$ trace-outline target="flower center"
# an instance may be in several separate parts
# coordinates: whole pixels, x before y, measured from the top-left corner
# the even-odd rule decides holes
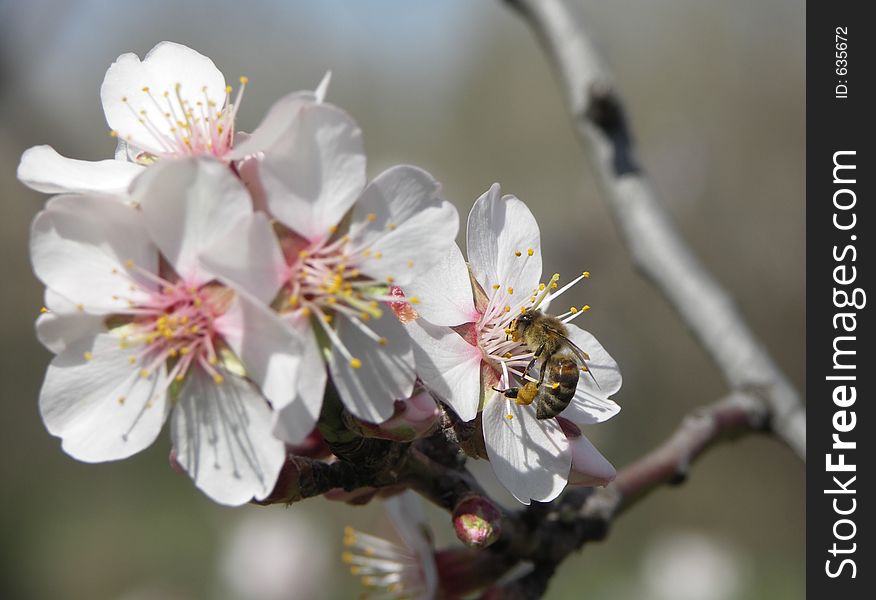
[[[209,155],[222,159],[229,153],[233,145],[235,119],[248,79],[241,76],[237,95],[232,103],[231,97],[232,87],[228,85],[224,91],[225,96],[221,104],[209,97],[206,85],[199,90],[185,90],[179,82],[171,90],[153,90],[148,86],[144,86],[139,93],[145,94],[147,102],[134,105],[126,95],[120,99],[143,127],[145,136],[127,135],[124,141],[141,151],[132,158],[136,163],[149,164],[161,158]]]

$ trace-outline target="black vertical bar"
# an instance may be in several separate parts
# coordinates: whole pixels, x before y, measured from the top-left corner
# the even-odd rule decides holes
[[[876,98],[872,81],[876,74],[873,48],[876,37],[876,22],[868,20],[869,3],[807,1],[806,167],[807,299],[807,598],[853,600],[876,597],[876,564],[873,559],[873,530],[874,494],[863,491],[874,488],[874,400],[876,368],[873,339],[876,335],[870,306],[874,268],[872,239],[876,236],[876,194],[874,160]]]

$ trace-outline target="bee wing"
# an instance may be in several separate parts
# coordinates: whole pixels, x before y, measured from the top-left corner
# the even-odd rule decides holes
[[[584,351],[573,342],[566,336],[558,332],[556,332],[564,341],[566,345],[582,364],[590,376],[593,380],[597,387],[600,387],[595,377],[589,367],[588,362],[590,358],[589,354]]]

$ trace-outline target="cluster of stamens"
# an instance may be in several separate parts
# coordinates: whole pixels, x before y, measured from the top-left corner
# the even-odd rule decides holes
[[[500,283],[493,284],[491,290],[485,290],[489,298],[488,304],[477,324],[478,342],[485,359],[502,373],[498,386],[503,389],[516,386],[518,381],[532,383],[539,381],[527,373],[526,368],[530,363],[534,355],[524,342],[513,335],[512,321],[528,310],[538,309],[543,302],[553,300],[582,280],[590,277],[590,273],[586,271],[558,290],[559,274],[555,273],[547,283],[540,283],[537,288],[530,290],[517,290],[513,287]],[[585,305],[580,308],[572,307],[565,313],[555,316],[564,323],[568,323],[590,309],[590,305]],[[521,270],[526,260],[534,255],[534,250],[530,248],[526,250],[516,250],[513,255],[521,261]],[[535,389],[532,384],[525,389],[530,392]],[[530,393],[521,397],[531,400]],[[514,417],[509,414],[505,416],[510,420]]]
[[[280,312],[292,312],[299,316],[307,318],[313,317],[334,345],[353,368],[360,368],[363,362],[352,354],[337,334],[335,326],[337,318],[345,318],[370,339],[381,346],[386,346],[387,340],[373,331],[367,323],[373,319],[380,319],[387,305],[416,304],[419,300],[415,297],[403,298],[393,293],[394,278],[389,277],[384,281],[377,281],[362,273],[359,267],[364,259],[381,260],[381,251],[372,251],[368,245],[356,245],[354,230],[347,234],[314,243],[299,251],[297,258],[290,267]],[[376,216],[369,215],[367,221],[372,223]],[[387,228],[394,231],[396,225],[390,224]]]
[[[127,303],[128,307],[107,319],[107,324],[119,337],[119,347],[121,351],[137,350],[127,356],[131,365],[140,365],[139,377],[147,378],[165,363],[169,369],[167,381],[183,381],[191,367],[197,366],[211,376],[216,384],[223,384],[224,378],[218,367],[222,348],[214,326],[214,320],[226,310],[233,296],[232,290],[216,284],[192,286],[181,280],[171,282],[129,261],[125,264],[127,271],[114,270],[115,275],[128,279],[130,292],[146,292],[146,299],[138,294],[136,300],[113,296],[113,300]],[[143,278],[155,282],[155,289],[148,289],[137,282]],[[85,360],[94,358],[86,351]],[[119,404],[124,404],[124,397],[119,397]]]
[[[151,136],[144,139],[126,132],[123,139],[133,147],[145,150],[134,157],[137,162],[147,164],[164,157],[209,155],[222,158],[230,151],[233,145],[235,119],[249,78],[241,77],[237,94],[232,102],[232,86],[227,86],[224,91],[224,98],[221,104],[209,96],[207,87],[203,86],[194,100],[184,95],[192,91],[183,89],[181,84],[177,83],[172,90],[153,90],[146,85],[139,91],[149,100],[145,103],[132,101],[128,96],[122,96],[121,101]],[[149,138],[154,138],[159,146],[155,147]],[[114,130],[111,135],[118,136]]]
[[[342,555],[343,562],[348,564],[352,575],[360,577],[360,581],[368,590],[363,594],[362,598],[415,598],[424,592],[423,578],[417,558],[412,551],[381,538],[363,533],[346,526],[344,533],[344,544],[347,548]]]

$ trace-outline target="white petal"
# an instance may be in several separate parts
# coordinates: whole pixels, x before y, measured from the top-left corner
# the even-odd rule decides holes
[[[603,486],[613,481],[616,475],[616,470],[612,465],[583,434],[578,437],[569,440],[572,456],[572,463],[569,483],[574,485],[597,486]]]
[[[32,189],[46,193],[124,193],[134,178],[143,171],[144,167],[126,161],[109,159],[100,161],[87,161],[68,158],[59,154],[51,146],[43,145],[30,148],[23,153],[17,171],[17,176],[20,181]]]
[[[323,239],[329,235],[329,229],[338,223],[355,201],[365,184],[365,158],[362,147],[361,132],[351,117],[339,109],[327,104],[315,104],[304,107],[292,124],[275,144],[265,151],[265,156],[260,165],[260,175],[271,213],[287,226],[311,241]]]
[[[263,500],[272,490],[285,459],[285,444],[271,435],[272,411],[251,383],[229,374],[221,385],[217,385],[201,368],[194,368],[188,375],[171,419],[171,433],[177,459],[199,488],[216,502],[228,505],[241,505],[254,498]]]
[[[198,257],[240,225],[241,220],[253,213],[249,197],[245,188],[224,163],[208,159],[187,159],[162,162],[151,167],[133,184],[132,195],[140,204],[147,228],[164,256],[181,276],[192,285],[199,285],[213,278],[200,264]]]
[[[303,344],[303,347],[295,398],[276,413],[273,434],[289,444],[299,444],[306,438],[316,425],[322,404],[327,378],[326,366],[308,318],[298,318],[291,322]]]
[[[562,413],[563,417],[577,424],[585,425],[603,422],[615,416],[622,408],[608,398],[620,390],[622,383],[621,375],[617,364],[596,339],[593,335],[572,324],[568,324],[569,338],[590,356],[588,364],[591,373],[581,373],[573,400]]]
[[[469,322],[477,322],[481,315],[475,309],[469,271],[459,247],[454,242],[443,256],[433,267],[404,286],[405,296],[418,298],[419,302],[415,307],[420,316],[435,325],[453,326]]]
[[[104,316],[80,312],[73,303],[48,288],[45,294],[45,305],[48,311],[38,317],[35,326],[37,338],[48,349],[55,354],[63,352],[66,347],[85,337],[93,337],[98,334],[105,331]]]
[[[128,300],[139,302],[148,298],[147,290],[153,290],[156,284],[137,269],[153,273],[158,269],[158,254],[145,229],[138,211],[107,196],[84,196],[59,196],[50,200],[45,210],[38,214],[32,225],[30,247],[34,270],[38,278],[54,291],[78,305],[85,311],[100,314],[126,311],[129,307]],[[133,267],[128,269],[127,262],[132,261]]]
[[[62,448],[76,459],[87,462],[100,462],[125,458],[142,450],[155,440],[165,420],[168,408],[166,400],[167,374],[163,364],[146,378],[139,376],[142,365],[129,363],[128,357],[137,355],[137,349],[122,350],[117,337],[102,332],[94,337],[80,339],[69,346],[50,363],[39,399],[40,410],[45,424],[51,434],[63,439]]]
[[[420,496],[409,490],[384,500],[384,505],[399,535],[407,547],[413,551],[417,556],[424,580],[424,590],[421,597],[425,599],[434,598],[438,585],[438,572],[435,560],[432,542],[426,535],[428,525],[425,516]]]
[[[299,91],[288,94],[274,103],[256,129],[252,132],[240,143],[235,145],[231,158],[237,160],[268,150],[285,136],[299,114],[302,108],[319,102],[313,92],[305,91]]]
[[[333,348],[329,365],[333,381],[345,406],[355,416],[368,422],[379,423],[389,419],[394,411],[394,400],[407,398],[411,395],[415,379],[413,350],[405,328],[388,308],[384,308],[381,318],[369,320],[366,324],[377,336],[385,338],[386,344],[381,346],[345,318],[341,319],[336,332],[353,357],[361,360],[361,367],[354,369],[337,347]]]
[[[469,261],[476,278],[488,291],[496,283],[503,288],[514,287],[527,292],[538,285],[542,267],[539,228],[532,214],[523,202],[512,196],[500,196],[499,184],[495,184],[476,201],[469,215],[467,229],[467,249]],[[529,256],[528,249],[533,249],[533,255]]]
[[[243,363],[247,376],[259,386],[265,396],[277,409],[290,403],[295,395],[302,349],[301,337],[287,322],[269,308],[239,291],[226,312],[214,321],[216,329]]]
[[[571,463],[571,458],[568,440],[555,419],[537,420],[533,406],[521,406],[498,395],[487,402],[482,414],[485,444],[492,467],[501,483],[523,504],[529,504],[531,500],[546,502],[556,498],[566,485]]]
[[[352,236],[351,246],[370,250],[369,255],[360,264],[361,270],[379,281],[393,280],[397,285],[403,286],[415,279],[442,259],[454,241],[458,230],[458,213],[453,205],[437,196],[441,186],[426,172],[413,166],[401,165],[391,168],[378,175],[365,189],[354,207],[351,226]]]
[[[404,325],[413,343],[417,374],[430,390],[450,405],[462,421],[470,421],[476,417],[480,398],[480,364],[483,356],[478,348],[468,343],[451,328],[429,324],[423,318]]]
[[[141,122],[141,111],[146,111],[146,117],[159,129],[160,135],[173,136],[169,129],[175,125],[167,122],[163,112],[170,111],[163,93],[168,92],[176,111],[180,110],[177,95],[189,102],[194,111],[197,102],[213,101],[220,109],[225,103],[225,79],[212,60],[185,46],[165,41],[155,46],[142,62],[134,53],[120,55],[107,71],[100,90],[102,104],[109,127],[118,133],[120,138],[139,148],[154,153],[161,152],[164,148],[158,138]],[[150,93],[144,92],[144,88],[148,88]]]
[[[285,280],[286,263],[276,236],[266,214],[259,212],[247,216],[227,235],[205,250],[201,256],[201,263],[208,271],[244,290],[259,300],[267,304],[274,299]]]

